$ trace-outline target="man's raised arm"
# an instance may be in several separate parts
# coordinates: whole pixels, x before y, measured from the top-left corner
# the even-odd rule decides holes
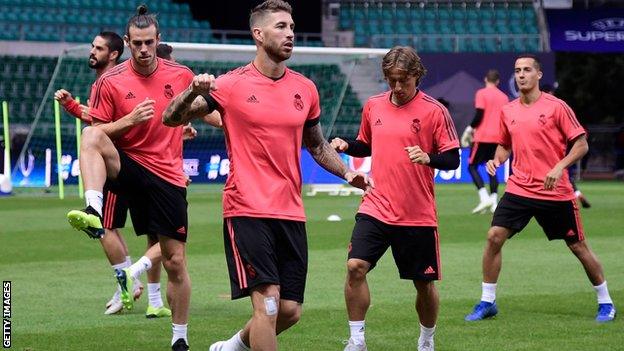
[[[202,117],[212,111],[206,100],[202,95],[207,96],[211,91],[216,90],[214,83],[215,79],[213,75],[201,74],[195,77],[187,89],[174,98],[169,104],[162,116],[163,124],[170,127],[175,127],[186,124],[193,119]]]

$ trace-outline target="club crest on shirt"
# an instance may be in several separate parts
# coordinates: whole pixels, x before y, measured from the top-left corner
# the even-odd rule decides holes
[[[543,114],[541,114],[538,119],[538,121],[542,126],[546,124],[547,120],[545,115]]]
[[[416,118],[412,120],[411,129],[412,132],[416,134],[420,131],[421,127],[421,125],[420,120]]]
[[[294,107],[299,111],[300,111],[304,108],[304,104],[299,94],[295,94],[294,97]]]
[[[173,98],[174,94],[173,90],[170,84],[166,84],[164,87],[164,94],[167,99],[169,99]]]

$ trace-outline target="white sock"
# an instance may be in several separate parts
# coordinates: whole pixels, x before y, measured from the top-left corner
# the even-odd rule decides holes
[[[127,267],[131,266],[132,264],[131,256],[125,256]]]
[[[428,340],[432,340],[435,334],[435,331],[436,327],[434,324],[434,326],[430,328],[426,327],[421,324],[420,323],[420,328],[419,345],[423,342]]]
[[[581,191],[580,190],[576,190],[574,193],[577,198],[582,195]]]
[[[140,259],[129,267],[129,272],[132,278],[134,279],[138,279],[140,275],[151,268],[152,266],[151,260],[147,257],[143,255]]]
[[[482,282],[482,294],[481,301],[492,303],[495,301],[496,297],[496,290],[497,284],[495,283],[488,283]]]
[[[361,321],[350,321],[348,322],[350,330],[350,337],[353,342],[357,345],[361,345],[365,344],[365,321],[363,320]]]
[[[187,324],[176,324],[172,323],[172,328],[173,334],[171,344],[173,345],[177,340],[181,338],[184,339],[187,344],[188,344],[187,333]]]
[[[85,196],[86,204],[87,206],[91,206],[95,211],[97,211],[100,216],[102,216],[103,197],[103,193],[93,190],[86,190],[84,194]]]
[[[163,306],[163,302],[161,296],[160,287],[160,283],[147,283],[148,287],[149,305],[156,308],[159,308]]]
[[[242,331],[242,330],[235,334],[228,340],[226,341],[226,345],[229,347],[225,349],[229,349],[239,351],[248,351],[251,349],[246,345],[244,343],[240,335]]]
[[[495,205],[498,201],[498,198],[497,193],[491,193],[490,195],[490,199]]]
[[[597,298],[598,304],[611,304],[613,303],[611,298],[609,294],[606,279],[602,284],[593,287],[597,294]]]
[[[485,187],[481,187],[483,188],[478,189],[478,193],[480,198],[480,202],[484,202],[488,201],[489,197],[489,195]]]
[[[127,268],[126,263],[127,262],[122,262],[122,263],[111,265],[111,266],[113,269],[114,270],[120,269]]]

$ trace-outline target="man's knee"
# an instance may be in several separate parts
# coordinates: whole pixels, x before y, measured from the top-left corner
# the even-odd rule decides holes
[[[509,234],[507,229],[501,227],[493,226],[488,231],[487,238],[487,242],[489,247],[496,248],[500,249],[503,245],[507,238]]]
[[[81,138],[81,147],[95,147],[99,146],[104,138],[108,138],[106,134],[99,128],[91,126],[87,126],[83,130]]]
[[[302,311],[301,305],[293,301],[282,301],[280,305],[279,312],[279,316],[280,322],[286,325],[291,326],[295,324],[299,321],[301,317]]]
[[[259,317],[267,317],[276,320],[280,309],[280,298],[279,287],[276,285],[264,285],[257,287],[252,291],[252,295],[254,314]]]
[[[418,293],[419,294],[430,295],[434,293],[435,293],[436,289],[434,281],[433,281],[414,280],[414,285]]]
[[[360,280],[364,279],[370,267],[369,263],[363,260],[359,259],[349,259],[347,262],[347,266],[348,276],[350,280]]]
[[[586,241],[578,241],[576,242],[567,242],[567,244],[570,250],[577,256],[581,255],[589,250],[588,249],[588,248],[585,242]]]
[[[162,263],[168,274],[171,280],[175,280],[179,279],[185,271],[185,258],[183,252],[174,253],[167,255],[163,255],[162,259]]]

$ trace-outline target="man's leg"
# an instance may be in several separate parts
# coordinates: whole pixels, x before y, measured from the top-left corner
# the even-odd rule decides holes
[[[567,243],[569,248],[579,260],[583,266],[587,275],[595,290],[596,291],[599,308],[596,320],[600,322],[607,322],[615,319],[616,312],[611,298],[608,289],[601,264],[596,256],[584,240],[572,243]]]
[[[425,281],[415,280],[414,284],[416,288],[417,294],[415,306],[417,311],[420,323],[420,334],[418,342],[418,350],[434,350],[434,337],[436,324],[439,308],[439,295],[436,287],[433,281]]]
[[[119,238],[116,234],[115,229],[105,229],[105,234],[100,240],[103,250],[109,261],[111,265],[114,265],[124,263],[126,260],[126,254],[125,249],[123,243],[120,242]]]
[[[490,194],[490,198],[491,204],[490,211],[493,213],[496,209],[498,202],[498,196],[497,192],[499,183],[496,175],[492,176],[490,174],[489,178]]]
[[[105,229],[105,235],[99,240],[105,254],[113,270],[115,276],[117,270],[126,268],[129,266],[126,261],[123,247],[119,241],[114,229]],[[120,296],[122,291],[116,282],[116,290],[113,296],[105,305],[106,309],[104,313],[107,315],[115,314],[121,311],[123,307]]]
[[[138,284],[140,275],[149,270],[152,266],[152,262],[161,260],[161,246],[157,243],[150,247],[141,258],[129,267],[121,270],[116,270],[117,276],[116,277],[121,288],[121,298],[125,308],[128,309],[132,309],[134,302],[134,284]]]
[[[510,229],[502,227],[494,226],[488,230],[488,236],[482,259],[483,282],[494,284],[497,282],[500,272],[502,264],[502,248],[506,240],[512,233]]]
[[[277,320],[279,309],[279,286],[275,285],[262,285],[251,290],[251,298],[253,309],[253,314],[249,326],[249,344],[252,350],[257,351],[268,351],[277,350],[277,343],[276,334]]]
[[[159,235],[160,247],[162,251],[162,262],[168,276],[167,293],[167,299],[172,313],[173,333],[172,344],[182,337],[188,345],[186,329],[188,321],[188,316],[191,292],[191,284],[186,265],[185,242]]]
[[[73,227],[86,233],[91,237],[98,238],[104,235],[101,221],[103,201],[103,189],[106,178],[115,179],[119,173],[121,167],[119,154],[109,137],[97,127],[86,127],[83,132],[80,150],[80,161],[81,173],[84,184],[87,208],[83,211],[70,211],[67,215],[68,220]]]
[[[87,127],[83,130],[80,148],[80,162],[81,174],[86,191],[92,190],[102,193],[103,187],[107,178],[115,180],[121,167],[119,154],[111,140],[102,130],[96,127]],[[101,212],[101,204],[100,206],[100,214]]]
[[[347,261],[347,275],[345,283],[344,291],[350,330],[350,341],[355,347],[365,345],[365,317],[370,304],[370,293],[366,278],[366,276],[371,266],[369,262],[360,259],[352,258]]]
[[[488,232],[488,236],[482,259],[482,269],[483,273],[482,292],[480,303],[476,305],[471,313],[465,317],[465,321],[473,321],[491,317],[497,314],[497,308],[495,303],[496,295],[496,286],[502,264],[502,248],[506,240],[513,232],[509,229],[504,227],[492,226]]]
[[[161,280],[161,257],[153,257],[151,260],[151,268],[147,270],[148,302],[148,308],[146,314],[146,318],[154,318],[171,316],[171,311],[165,307],[162,300],[160,278]],[[153,235],[147,235],[147,246],[148,250],[155,245],[159,246],[158,237]]]
[[[481,213],[490,208],[492,204],[491,200],[490,195],[484,185],[483,179],[482,178],[478,171],[479,164],[475,163],[470,163],[468,167],[469,172],[478,191],[480,201],[478,205],[472,210],[472,213]]]
[[[276,323],[275,332],[277,335],[295,325],[300,319],[302,311],[302,305],[295,301],[281,299]],[[250,350],[250,334],[253,318],[246,323],[244,328],[232,336],[229,340],[217,342],[211,345],[209,351],[246,351]]]

